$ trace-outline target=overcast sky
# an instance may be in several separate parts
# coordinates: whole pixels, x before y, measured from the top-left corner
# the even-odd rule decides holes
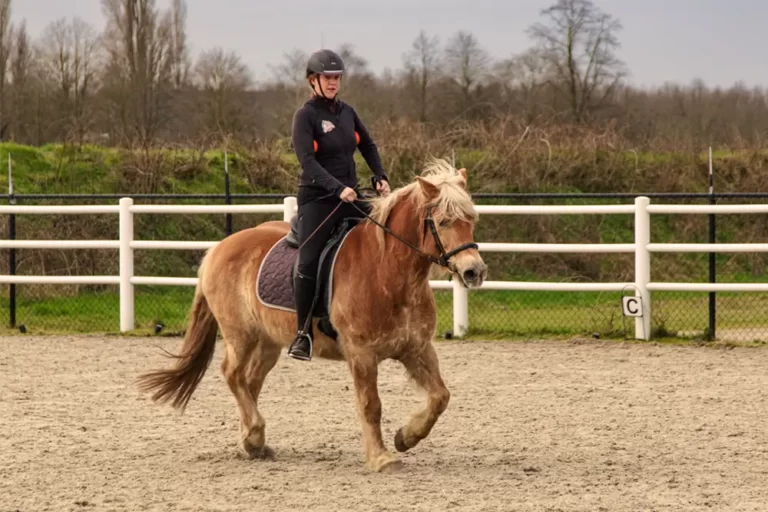
[[[344,42],[351,43],[376,72],[401,66],[402,58],[421,28],[444,41],[457,30],[471,31],[494,58],[503,58],[522,51],[531,45],[524,31],[530,24],[541,19],[538,13],[553,0],[383,0],[376,2],[361,0],[188,0],[188,32],[193,52],[215,46],[237,51],[252,69],[257,80],[270,76],[268,64],[279,63],[283,53],[295,48],[310,52],[324,45],[332,48]],[[622,45],[619,55],[628,65],[633,83],[640,85],[658,85],[668,81],[686,84],[699,77],[709,85],[729,86],[738,80],[749,86],[768,85],[768,29],[768,0],[596,0],[595,4],[621,21],[624,28],[619,34]],[[17,22],[24,17],[32,37],[38,36],[49,22],[61,17],[78,16],[102,29],[104,21],[99,0],[12,0],[12,21]],[[168,7],[170,0],[156,0],[161,7]]]

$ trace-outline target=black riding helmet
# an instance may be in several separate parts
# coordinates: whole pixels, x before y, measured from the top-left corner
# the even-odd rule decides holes
[[[344,64],[340,56],[336,53],[327,49],[323,49],[312,54],[309,58],[307,63],[306,74],[307,79],[314,74],[343,74],[345,69]]]
[[[306,72],[307,79],[313,75],[342,75],[344,72],[344,65],[340,56],[331,50],[323,49],[312,54],[308,60]],[[322,85],[318,83],[322,97],[328,99],[322,89]]]

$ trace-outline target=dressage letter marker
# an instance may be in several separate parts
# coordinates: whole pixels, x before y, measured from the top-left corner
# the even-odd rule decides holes
[[[642,313],[641,298],[633,296],[622,296],[622,302],[623,312],[624,316],[637,317],[642,317]]]

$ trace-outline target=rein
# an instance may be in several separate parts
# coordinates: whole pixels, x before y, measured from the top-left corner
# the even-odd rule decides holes
[[[456,254],[462,251],[473,248],[477,250],[478,246],[476,243],[466,243],[448,252],[446,252],[438,233],[433,219],[431,213],[431,207],[428,211],[425,221],[425,231],[428,226],[441,256],[437,257],[433,255],[425,252],[396,234],[388,228],[375,220],[355,204],[351,203],[353,206],[372,222],[394,237],[402,242],[417,252],[426,257],[433,263],[444,267],[452,271],[456,270],[452,267],[449,259]]]
[[[462,251],[469,249],[478,249],[478,245],[474,242],[462,244],[447,253],[437,231],[430,207],[424,221],[425,237],[427,227],[432,235],[436,245],[440,253],[439,258],[422,250],[393,232],[388,228],[372,218],[369,214],[362,209],[353,202],[348,204],[350,204],[369,220],[394,237],[418,253],[427,258],[433,263],[446,268],[451,271],[455,271],[455,267],[453,267],[450,258]],[[343,202],[339,200],[339,204],[334,209],[307,238],[299,248],[303,247],[329,218],[336,212]]]
[[[339,203],[331,212],[315,229],[299,247],[298,250],[300,250],[315,234],[328,220],[341,206],[342,202],[340,201]]]

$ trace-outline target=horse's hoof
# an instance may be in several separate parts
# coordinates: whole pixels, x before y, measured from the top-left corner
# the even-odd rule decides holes
[[[379,472],[385,474],[391,474],[398,473],[403,470],[404,466],[403,461],[396,459],[384,464],[380,469],[379,467]]]
[[[246,449],[246,453],[249,458],[253,460],[275,460],[275,451],[266,445],[261,447],[253,447]]]
[[[385,451],[373,458],[368,460],[367,463],[368,468],[377,473],[391,473],[399,471],[403,467],[403,463],[393,454]]]
[[[409,448],[405,443],[403,437],[403,431],[402,426],[396,433],[394,440],[395,447],[398,452],[406,452]]]

